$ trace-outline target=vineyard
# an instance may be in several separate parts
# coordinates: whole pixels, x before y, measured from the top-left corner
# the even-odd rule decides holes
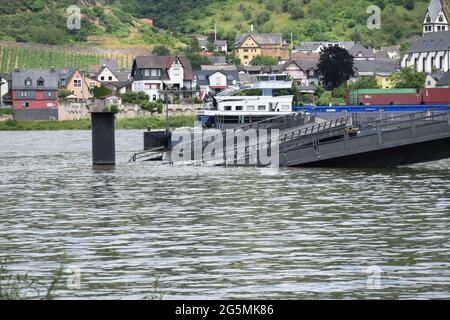
[[[77,68],[81,70],[88,70],[90,65],[98,65],[101,58],[112,58],[117,60],[120,68],[131,68],[132,56],[119,54],[115,55],[111,54],[92,54],[78,53],[66,51],[58,51],[43,49],[8,47],[2,47],[0,50],[0,73],[10,72],[17,68],[43,69],[52,67],[59,68],[67,68],[65,67]]]

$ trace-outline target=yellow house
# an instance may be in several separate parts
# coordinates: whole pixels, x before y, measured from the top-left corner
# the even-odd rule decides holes
[[[384,74],[375,74],[375,78],[379,87],[383,89],[389,89],[393,88],[393,84],[392,83],[389,79],[390,75]]]
[[[241,65],[249,65],[256,56],[261,55],[270,56],[279,60],[289,60],[289,50],[288,45],[282,38],[282,33],[266,33],[264,34],[248,34],[238,35],[235,41],[236,55],[241,61]]]
[[[253,38],[251,35],[247,35],[249,36],[236,48],[236,55],[240,60],[242,65],[249,65],[256,56],[261,55],[261,49],[258,44]]]

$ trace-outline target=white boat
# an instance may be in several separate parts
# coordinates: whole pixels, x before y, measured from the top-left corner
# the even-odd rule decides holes
[[[204,127],[222,130],[233,128],[250,123],[257,122],[276,117],[293,113],[293,95],[277,96],[273,96],[273,89],[288,89],[292,88],[292,82],[286,74],[266,74],[251,76],[251,83],[239,86],[236,86],[217,95],[206,102],[204,108],[197,113],[198,119],[202,122]],[[258,89],[262,91],[262,96],[257,96],[239,95],[239,93],[252,89]]]

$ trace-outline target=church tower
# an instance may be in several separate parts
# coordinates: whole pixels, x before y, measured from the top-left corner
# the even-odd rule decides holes
[[[427,12],[424,18],[423,25],[423,34],[434,32],[449,31],[449,20],[441,0],[431,0],[431,1],[428,7]]]

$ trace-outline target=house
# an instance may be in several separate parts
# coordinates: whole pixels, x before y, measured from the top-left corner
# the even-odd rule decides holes
[[[4,76],[0,75],[0,106],[4,105],[3,104],[3,96],[5,96],[9,91],[9,84],[7,79],[6,76]]]
[[[214,65],[225,65],[227,64],[226,57],[224,56],[211,56],[207,59]]]
[[[353,56],[354,60],[374,60],[375,58],[375,53],[373,49],[370,49],[365,47],[360,43],[356,43],[353,47],[348,50],[349,54]]]
[[[14,118],[19,120],[28,119],[34,120],[43,119],[57,119],[58,115],[58,75],[55,69],[45,70],[34,70],[16,69],[12,74],[12,99],[14,114]]]
[[[200,96],[203,97],[207,95],[213,96],[221,92],[226,90],[230,87],[237,84],[239,80],[239,75],[237,70],[196,70],[195,73],[197,79],[197,83],[200,89]]]
[[[126,93],[130,87],[131,83],[130,81],[119,81],[115,82],[105,82],[103,85],[110,90],[113,95],[117,95]]]
[[[289,47],[286,41],[283,40],[281,33],[263,33],[259,34],[255,33],[250,33],[248,34],[242,34],[237,36],[235,40],[236,55],[240,60],[242,65],[250,65],[254,58],[259,55],[270,56],[281,61],[285,61],[289,59]]]
[[[149,95],[150,101],[155,101],[161,98],[166,100],[169,99],[175,99],[192,98],[198,95],[197,85],[195,80],[195,76],[190,62],[185,56],[139,56],[134,59],[131,75],[132,75],[132,92],[144,92]]]
[[[107,82],[116,82],[120,80],[118,78],[111,69],[106,65],[102,65],[102,67],[97,72],[94,76],[94,78],[102,83]]]
[[[320,85],[318,63],[319,65],[319,60],[292,60],[283,64],[281,71],[287,73],[294,80],[299,87],[314,87]]]
[[[253,75],[266,74],[279,74],[283,73],[282,70],[282,65],[260,66],[254,66],[248,65],[250,66],[240,66],[237,68],[239,76],[239,82],[244,83],[250,83]]]
[[[228,48],[227,41],[225,40],[215,40],[214,43],[214,51],[218,52],[222,52],[226,53],[228,52]]]
[[[441,88],[450,88],[450,71],[446,71],[448,72],[443,73],[441,77],[437,83],[436,82],[436,87]]]
[[[81,100],[86,100],[93,97],[93,93],[92,92],[95,87],[99,87],[101,84],[99,81],[93,78],[87,77],[78,70],[74,69],[58,69],[59,83],[59,88],[64,89],[70,91],[72,96],[76,99]]]
[[[440,32],[430,32],[426,33],[415,42],[412,45],[405,53],[401,63],[402,67],[414,67],[417,71],[422,72],[431,73],[437,71],[437,70],[445,72],[449,70],[450,66],[450,31],[444,31]]]
[[[342,41],[344,42],[336,41],[316,41],[314,42],[303,42],[298,46],[294,47],[293,53],[314,53],[319,54],[322,50],[323,49],[329,47],[335,47],[335,46],[349,50],[355,45],[355,42],[351,41]]]
[[[204,35],[196,35],[195,38],[198,44],[198,45],[202,51],[208,51],[208,37]]]
[[[442,72],[438,72],[434,73],[430,73],[426,75],[426,79],[425,86],[427,88],[436,88],[443,77],[444,73]]]
[[[400,45],[392,45],[394,46],[382,47],[381,46],[381,50],[376,52],[375,55],[375,59],[386,59],[399,60],[400,58]]]
[[[354,63],[354,69],[355,73],[353,77],[349,80],[350,83],[356,81],[360,78],[366,76],[375,77],[379,86],[383,88],[390,88],[392,85],[389,80],[389,77],[394,73],[400,70],[400,65],[396,61],[392,60],[355,60]]]
[[[423,23],[423,35],[434,32],[448,31],[449,21],[448,16],[444,9],[443,4],[440,0],[431,0],[424,18]]]

